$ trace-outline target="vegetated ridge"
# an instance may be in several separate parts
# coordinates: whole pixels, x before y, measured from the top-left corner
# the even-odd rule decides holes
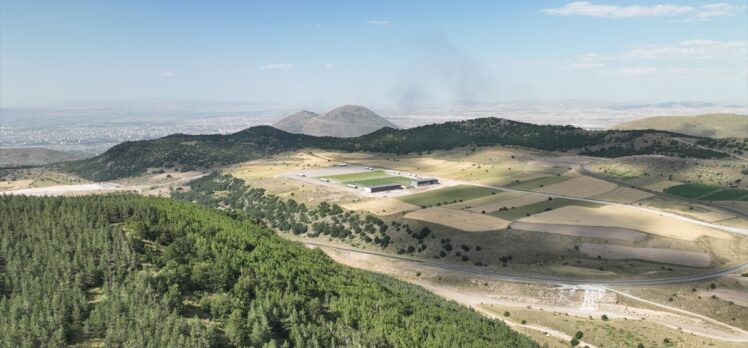
[[[304,110],[293,114],[273,124],[273,127],[292,133],[319,136],[350,137],[356,137],[373,132],[385,127],[394,128],[398,128],[394,124],[365,107],[353,105],[345,105],[323,114],[318,114]]]
[[[744,115],[730,114],[704,114],[706,115],[688,116],[667,116],[649,117],[623,123],[610,127],[613,129],[623,130],[646,129],[664,130],[693,136],[717,138],[726,138],[731,137],[748,138],[748,116]]]
[[[222,212],[182,201],[126,195],[57,198],[12,196],[0,196],[0,317],[0,344],[10,347],[64,346],[155,347],[322,347],[345,346],[374,347],[538,347],[535,343],[504,325],[411,284],[337,264],[321,252],[281,238],[243,214]]]
[[[635,155],[656,154],[680,157],[709,158],[721,158],[729,155],[675,140],[681,138],[696,142],[705,139],[661,131],[642,130],[624,131],[591,131],[570,126],[538,125],[495,118],[483,118],[436,124],[401,130],[386,128],[356,138],[317,137],[300,134],[293,134],[267,126],[257,126],[229,135],[191,135],[177,134],[153,140],[126,142],[115,146],[106,152],[93,158],[67,164],[64,168],[86,178],[94,180],[108,180],[141,174],[149,168],[177,167],[182,171],[240,162],[269,156],[278,153],[307,147],[333,150],[375,152],[402,154],[451,149],[456,147],[506,145],[603,157],[617,157]]]
[[[27,166],[52,164],[51,163],[66,161],[77,160],[85,157],[83,154],[59,151],[40,147],[30,147],[26,148],[0,148],[0,167]]]

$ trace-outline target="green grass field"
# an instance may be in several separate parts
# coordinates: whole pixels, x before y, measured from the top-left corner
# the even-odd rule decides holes
[[[684,184],[667,188],[664,192],[681,197],[693,199],[697,199],[713,192],[721,189],[722,187],[714,185],[698,184]]]
[[[511,183],[506,186],[518,189],[530,190],[541,187],[547,186],[553,184],[559,183],[570,179],[569,177],[559,176],[549,176],[545,177],[542,177],[530,179],[524,181],[520,179],[520,181]]]
[[[697,184],[683,184],[667,188],[664,192],[678,196],[693,199],[697,199],[709,201],[748,201],[748,190],[742,189],[733,189],[715,185]]]
[[[401,176],[388,175],[383,171],[380,170],[376,171],[371,171],[356,173],[327,176],[322,176],[319,178],[325,178],[339,183],[356,185],[359,186],[372,186],[388,184],[393,184],[409,185],[412,179]]]
[[[717,201],[748,201],[748,190],[740,189],[726,189],[710,193],[700,199],[706,200]]]
[[[394,184],[409,185],[412,179],[404,177],[398,176],[388,176],[384,177],[377,178],[364,180],[355,180],[346,182],[346,184],[354,184],[360,186],[371,186],[387,184]]]
[[[360,181],[364,180],[375,179],[388,176],[383,171],[379,170],[377,171],[370,171],[362,172],[358,173],[344,174],[329,176],[321,176],[318,178],[324,178],[343,183],[350,183],[356,181]]]
[[[574,205],[586,207],[598,207],[602,205],[593,203],[560,198],[555,198],[555,199],[522,206],[507,210],[490,213],[489,215],[508,220],[515,220],[523,218],[527,216],[544,212],[550,209],[557,209],[565,206]]]
[[[443,204],[448,204],[457,201],[465,201],[490,195],[499,191],[494,189],[483,187],[467,185],[457,185],[436,190],[409,195],[397,198],[404,202],[420,206],[434,206],[440,203]]]

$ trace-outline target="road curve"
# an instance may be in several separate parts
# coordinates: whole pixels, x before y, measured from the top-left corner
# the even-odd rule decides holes
[[[456,265],[390,254],[382,252],[364,250],[308,241],[299,241],[304,245],[375,256],[402,261],[406,261],[437,268],[473,274],[504,281],[522,282],[564,285],[621,286],[644,286],[690,282],[714,278],[748,269],[748,260],[726,268],[698,274],[652,279],[606,280],[571,278],[537,275],[531,275],[511,274],[468,266]]]

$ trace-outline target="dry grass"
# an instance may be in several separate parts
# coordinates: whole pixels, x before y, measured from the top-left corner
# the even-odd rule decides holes
[[[645,233],[623,228],[572,225],[552,224],[529,223],[524,222],[516,221],[511,224],[512,229],[528,231],[551,233],[582,237],[606,239],[613,239],[631,241],[641,240],[647,237]]]
[[[512,193],[513,195],[507,199],[499,199],[491,203],[469,208],[469,210],[476,212],[480,212],[484,211],[488,213],[496,212],[503,207],[510,208],[520,207],[541,202],[548,200],[547,196],[541,194],[521,193]],[[501,196],[503,193],[495,196]]]
[[[729,234],[703,226],[698,225],[682,220],[629,206],[606,205],[598,208],[593,208],[574,206],[568,206],[528,217],[520,220],[524,222],[547,223],[594,226],[620,227],[671,238],[693,241],[702,236],[707,236],[724,239],[732,238]]]
[[[653,194],[633,189],[626,187],[619,187],[610,192],[599,195],[592,197],[592,198],[616,202],[627,203],[632,203],[640,200],[649,198],[653,196]]]
[[[610,192],[616,189],[618,186],[614,184],[601,180],[585,176],[581,176],[567,181],[536,189],[536,191],[554,194],[586,198]]]
[[[695,267],[706,267],[710,265],[711,261],[711,257],[705,253],[678,250],[654,248],[640,248],[605,244],[583,243],[579,250],[592,257],[601,257],[605,259],[619,260],[634,259],[670,264],[681,265]]]
[[[347,204],[342,206],[343,208],[351,210],[364,210],[380,216],[395,214],[421,209],[418,206],[403,202],[397,199],[391,198],[382,198],[384,199],[379,199],[359,202]]]
[[[432,207],[434,208],[423,209],[412,212],[405,215],[406,218],[424,221],[450,227],[468,232],[475,232],[497,230],[504,229],[509,225],[509,221],[485,215],[439,207]]]

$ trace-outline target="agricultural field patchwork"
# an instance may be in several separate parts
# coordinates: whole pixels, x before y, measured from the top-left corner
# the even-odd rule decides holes
[[[555,175],[557,176],[545,176],[534,178],[527,180],[519,180],[519,179],[512,183],[505,186],[507,186],[516,189],[528,190],[532,190],[536,188],[541,188],[549,185],[556,184],[563,182],[572,178],[565,176]]]
[[[419,206],[423,206],[427,207],[439,205],[444,205],[478,198],[495,194],[500,191],[495,189],[483,187],[467,185],[456,185],[458,186],[447,187],[435,190],[398,197],[402,201]]]
[[[599,204],[561,198],[557,198],[549,199],[547,198],[539,202],[516,207],[504,207],[501,209],[490,213],[490,215],[504,219],[511,220],[515,220],[567,206],[573,206],[590,207],[592,208],[602,206]]]

